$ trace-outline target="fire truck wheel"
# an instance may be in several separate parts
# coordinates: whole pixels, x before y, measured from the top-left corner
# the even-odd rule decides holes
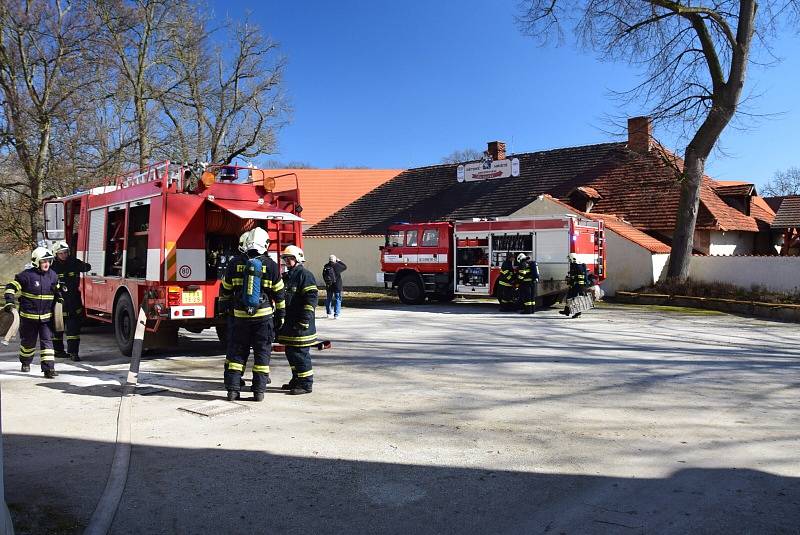
[[[425,293],[419,278],[413,275],[408,275],[399,282],[397,289],[399,298],[403,303],[416,305],[424,303],[425,298]]]
[[[223,325],[216,325],[215,327],[218,339],[222,345],[227,345],[227,326]]]
[[[132,352],[135,330],[136,320],[134,308],[130,297],[127,293],[123,293],[117,301],[115,307],[113,316],[114,330],[118,346],[121,353],[126,356],[130,356]]]

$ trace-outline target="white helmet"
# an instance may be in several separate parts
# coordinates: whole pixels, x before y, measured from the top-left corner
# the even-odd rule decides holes
[[[294,257],[297,262],[305,262],[304,254],[302,249],[294,245],[289,245],[285,247],[281,254],[281,257]]]
[[[578,260],[577,255],[576,253],[569,253],[568,258],[570,262],[576,262],[576,264]]]
[[[528,259],[528,256],[524,253],[519,253],[516,258],[516,261],[519,263],[523,261]]]
[[[249,234],[249,238],[246,245],[247,250],[256,250],[260,254],[264,254],[267,250],[269,243],[269,236],[266,230],[260,227],[255,227]]]
[[[54,257],[50,250],[45,247],[40,247],[35,248],[32,252],[31,257],[31,261],[34,267],[39,267],[41,261],[53,261]]]
[[[247,251],[250,238],[252,231],[247,231],[242,233],[239,239],[239,243],[238,247],[239,251],[243,253]]]
[[[54,255],[59,253],[62,252],[69,252],[70,250],[69,246],[66,241],[61,241],[55,242],[52,247],[52,252]]]

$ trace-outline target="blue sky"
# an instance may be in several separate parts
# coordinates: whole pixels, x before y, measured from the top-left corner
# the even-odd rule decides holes
[[[435,164],[454,150],[473,148],[483,150],[488,140],[503,140],[514,153],[621,140],[610,133],[606,117],[623,114],[638,115],[647,110],[621,109],[608,91],[629,89],[637,83],[637,73],[624,64],[600,62],[591,52],[581,51],[569,41],[561,46],[540,47],[519,33],[514,21],[517,0],[427,2],[408,0],[402,2],[341,0],[337,2],[297,0],[293,1],[211,0],[216,16],[239,19],[247,12],[275,40],[288,60],[285,87],[293,107],[292,122],[279,135],[279,153],[273,159],[306,162],[316,167],[363,166],[378,168],[403,168]],[[800,164],[800,102],[800,36],[783,36],[774,50],[784,60],[774,68],[750,68],[749,88],[762,95],[751,106],[752,113],[782,113],[745,131],[729,129],[723,134],[724,155],[713,155],[706,172],[720,180],[749,180],[761,185],[777,171]],[[683,149],[674,133],[656,128],[656,137],[671,148]]]

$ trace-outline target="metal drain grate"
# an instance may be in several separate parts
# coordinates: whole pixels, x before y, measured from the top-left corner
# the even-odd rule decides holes
[[[179,408],[180,410],[195,414],[212,418],[220,415],[246,411],[251,408],[246,405],[239,403],[222,400],[212,400],[201,403]]]

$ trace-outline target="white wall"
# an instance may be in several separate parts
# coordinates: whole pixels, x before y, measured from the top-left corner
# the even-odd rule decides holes
[[[787,292],[800,292],[800,257],[754,256],[693,256],[690,264],[689,277],[695,280],[710,282],[728,282],[747,289],[754,285],[762,286],[772,291]]]
[[[384,237],[362,237],[358,236],[342,237],[318,237],[304,236],[303,240],[306,259],[306,267],[313,272],[317,280],[318,285],[323,286],[321,271],[330,254],[334,254],[344,262],[348,268],[342,275],[345,288],[356,286],[369,286],[384,287],[376,281],[376,273],[380,271],[380,253],[378,247],[384,244]]]
[[[653,284],[662,271],[669,255],[654,255],[649,250],[606,228],[605,232],[606,240],[606,260],[607,278],[601,285],[607,295],[612,296],[617,290],[632,290]],[[510,216],[577,215],[577,212],[571,212],[565,207],[547,198],[541,198],[515,212]]]
[[[710,234],[709,255],[716,256],[742,255],[753,254],[755,233],[735,231],[712,231]]]

